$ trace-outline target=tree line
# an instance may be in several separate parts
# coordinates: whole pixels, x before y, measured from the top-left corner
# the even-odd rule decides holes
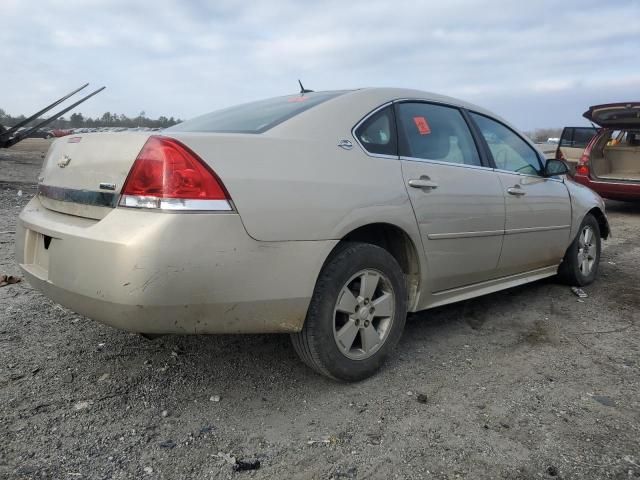
[[[152,119],[147,117],[144,111],[141,111],[138,116],[132,118],[122,114],[106,112],[101,116],[96,118],[86,117],[81,113],[73,113],[68,119],[63,117],[56,120],[47,126],[49,128],[56,129],[104,127],[120,127],[133,128],[138,127],[161,128],[166,128],[181,122],[183,120],[172,117],[161,116],[156,119]],[[535,142],[544,142],[549,138],[558,138],[563,130],[560,128],[543,128],[530,131],[524,133]],[[14,117],[8,114],[0,107],[0,125],[7,127],[13,126],[26,118],[25,115]],[[39,119],[31,123],[34,124],[44,119]]]
[[[143,110],[137,116],[132,118],[122,114],[106,112],[101,116],[93,118],[89,116],[85,116],[81,113],[72,113],[68,119],[64,117],[55,120],[47,126],[47,128],[56,129],[81,128],[110,127],[124,127],[131,128],[135,127],[166,128],[181,122],[183,120],[172,117],[161,116],[156,119],[148,118]],[[12,126],[26,119],[26,115],[12,116],[0,108],[0,125],[7,127]],[[34,125],[44,120],[42,117],[30,123]]]

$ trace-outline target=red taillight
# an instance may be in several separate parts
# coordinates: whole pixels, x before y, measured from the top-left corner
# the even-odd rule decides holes
[[[589,168],[588,164],[584,163],[580,163],[576,166],[575,173],[575,174],[584,176],[588,176],[589,174]]]
[[[581,175],[588,176],[589,174],[589,156],[585,154],[584,153],[580,159],[580,160],[576,166],[576,175]]]
[[[590,141],[587,145],[576,167],[575,172],[576,175],[589,176],[590,170],[589,163],[591,151],[593,147],[595,141],[598,136],[596,134]]]
[[[217,200],[229,198],[217,177],[203,162],[197,155],[177,140],[164,137],[152,136],[147,141],[138,156],[127,178],[122,190],[122,194],[168,198],[203,199]]]
[[[167,137],[151,136],[144,145],[133,165],[122,189],[121,206],[148,208],[157,208],[177,210],[230,210],[229,195],[218,177],[194,152],[177,140]]]

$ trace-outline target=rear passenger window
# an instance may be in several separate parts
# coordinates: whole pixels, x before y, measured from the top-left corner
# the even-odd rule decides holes
[[[559,143],[560,147],[579,148],[585,148],[595,134],[597,129],[590,127],[566,127],[563,131],[562,136]]]
[[[575,148],[586,148],[588,144],[596,133],[596,130],[592,128],[576,128],[574,131],[572,146]]]
[[[397,156],[397,138],[394,115],[392,106],[388,106],[377,112],[371,116],[356,129],[355,134],[357,138],[362,145],[369,153],[376,154],[380,154]]]
[[[542,167],[538,156],[534,149],[514,132],[500,123],[482,115],[474,113],[469,113],[479,128],[488,145],[494,160],[497,169],[508,171],[532,175],[540,175]]]
[[[480,158],[468,127],[460,111],[454,108],[438,105],[423,103],[401,103],[396,106],[400,132],[400,155],[417,159],[433,160],[457,164],[474,165],[481,165]]]

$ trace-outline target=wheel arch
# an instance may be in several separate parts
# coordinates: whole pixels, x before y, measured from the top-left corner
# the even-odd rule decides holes
[[[596,206],[587,212],[587,214],[592,214],[596,219],[599,225],[600,233],[601,238],[606,239],[610,236],[610,229],[609,224],[607,218],[604,213],[600,208]]]
[[[345,234],[325,259],[323,266],[348,244],[356,242],[373,244],[386,250],[393,256],[400,266],[407,279],[408,306],[410,311],[414,309],[417,304],[421,283],[421,271],[419,250],[412,238],[405,230],[392,223],[378,222],[360,226]]]

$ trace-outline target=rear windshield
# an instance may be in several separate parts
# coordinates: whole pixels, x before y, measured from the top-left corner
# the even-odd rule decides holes
[[[346,93],[346,91],[333,91],[329,92],[315,92],[290,96],[285,96],[262,100],[235,106],[203,115],[186,121],[165,130],[166,131],[199,132],[255,133],[261,133],[321,103]]]

